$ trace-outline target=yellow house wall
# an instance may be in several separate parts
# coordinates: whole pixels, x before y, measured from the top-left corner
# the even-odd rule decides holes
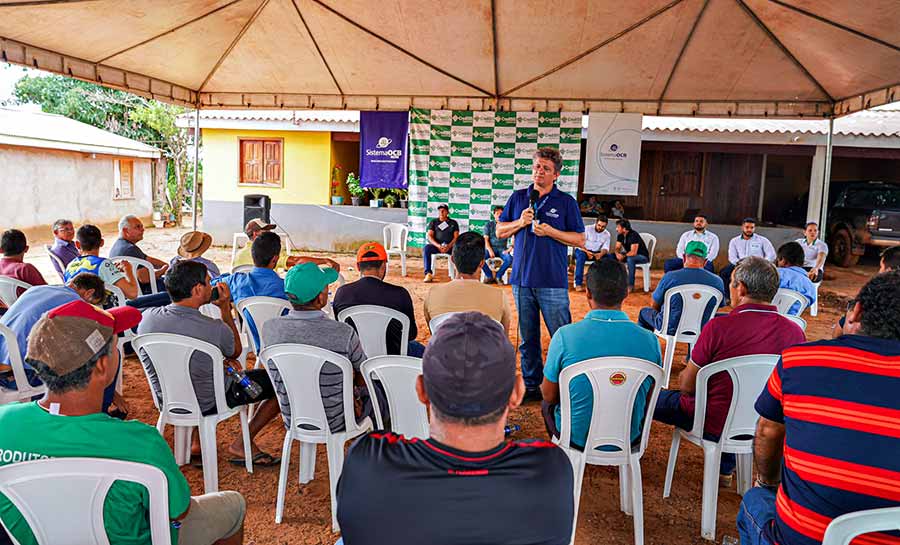
[[[203,199],[209,201],[224,201],[241,202],[245,194],[267,194],[276,204],[329,204],[330,198],[331,132],[256,131],[215,129],[202,129],[203,155]],[[283,138],[283,186],[279,188],[270,186],[239,185],[239,163],[240,157],[239,138]]]

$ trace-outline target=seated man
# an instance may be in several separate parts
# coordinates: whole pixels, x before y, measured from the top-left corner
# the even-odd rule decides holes
[[[821,543],[826,526],[835,518],[850,512],[900,506],[898,483],[900,440],[896,425],[900,407],[900,312],[900,271],[877,274],[860,291],[847,318],[848,324],[856,324],[857,333],[787,348],[755,404],[759,417],[754,442],[754,463],[757,473],[756,487],[745,493],[736,522],[742,545],[804,545]],[[898,543],[897,532],[865,534],[853,543]]]
[[[116,335],[137,325],[142,315],[135,309],[123,306],[105,312],[80,300],[58,307],[45,314],[35,326],[28,343],[27,360],[48,388],[48,395],[39,401],[0,406],[0,452],[13,454],[0,457],[0,465],[26,460],[73,457],[103,458],[151,465],[161,470],[166,477],[168,498],[160,498],[168,504],[172,544],[237,545],[242,543],[245,502],[238,492],[226,491],[191,497],[189,484],[181,472],[166,441],[155,428],[136,420],[120,421],[100,413],[104,390],[114,384],[120,362]],[[148,519],[149,497],[143,485],[119,480],[111,485],[103,507],[106,533],[110,543],[151,543]],[[0,518],[17,543],[35,543],[27,522],[5,497],[0,494]],[[6,535],[0,525],[0,542]],[[47,492],[65,494],[61,489]]]
[[[615,256],[617,260],[626,264],[628,273],[628,287],[629,291],[634,291],[636,270],[637,265],[642,264],[649,263],[649,252],[643,239],[637,231],[633,230],[630,221],[626,219],[621,219],[616,221],[616,228],[617,236]]]
[[[126,299],[134,299],[139,293],[138,284],[130,267],[119,268],[111,261],[99,256],[100,248],[105,244],[100,231],[95,225],[85,224],[80,227],[76,234],[76,246],[80,252],[80,257],[72,260],[67,267],[64,276],[66,283],[82,272],[87,272],[98,275],[106,286],[115,286],[121,290]],[[126,301],[114,301],[115,298],[107,294],[107,306],[115,306],[124,305]]]
[[[714,262],[718,254],[720,245],[718,236],[707,230],[708,220],[706,216],[702,214],[697,214],[694,219],[693,225],[693,229],[682,234],[677,245],[676,252],[676,257],[666,260],[664,264],[664,272],[668,272],[680,269],[684,266],[684,257],[685,249],[688,243],[694,241],[702,242],[708,248],[708,260],[705,268],[710,272],[715,272],[714,266]]]
[[[0,276],[10,277],[27,283],[33,286],[48,284],[34,265],[24,262],[24,257],[29,248],[25,235],[21,230],[11,229],[3,232],[0,242],[0,250],[4,254],[0,261]]]
[[[53,266],[61,277],[63,277],[68,263],[79,256],[79,252],[74,243],[75,231],[73,223],[67,219],[59,219],[54,222],[52,229],[54,236],[54,242],[49,251],[61,261],[64,267],[60,269],[56,261],[53,261]]]
[[[804,330],[789,319],[778,314],[771,302],[778,288],[779,279],[776,268],[763,257],[753,256],[741,260],[728,281],[734,308],[729,314],[714,318],[704,327],[690,356],[690,361],[679,376],[679,389],[664,389],[660,391],[653,419],[689,431],[693,426],[697,372],[705,365],[733,357],[757,354],[779,354],[788,347],[805,342]],[[719,441],[732,400],[733,385],[730,377],[725,372],[712,376],[708,383],[704,440]],[[720,466],[720,485],[730,486],[735,466],[735,454],[723,453]]]
[[[421,358],[425,347],[415,340],[418,332],[413,304],[410,294],[404,287],[385,282],[388,256],[383,246],[376,242],[369,242],[362,245],[357,253],[357,265],[360,275],[360,279],[337,288],[333,302],[333,309],[335,316],[347,308],[360,305],[376,305],[392,309],[404,314],[409,320],[407,355]],[[386,345],[388,354],[401,354],[400,345],[402,334],[402,327],[398,320],[392,320],[388,326],[386,334]]]
[[[424,314],[427,324],[434,317],[451,312],[478,311],[500,322],[505,330],[509,330],[511,311],[505,290],[493,288],[481,283],[479,277],[484,260],[484,243],[482,237],[474,231],[469,231],[459,236],[455,244],[452,258],[457,271],[457,278],[448,283],[431,288],[424,302]]]
[[[198,262],[205,265],[209,274],[212,279],[218,278],[221,274],[217,265],[208,259],[201,256],[212,246],[212,236],[207,233],[196,231],[186,232],[181,238],[177,252],[178,255],[170,260],[169,267],[173,267],[178,261],[187,260]]]
[[[898,270],[900,270],[900,246],[886,248],[881,254],[880,259],[880,267],[878,273],[883,273]],[[836,338],[844,334],[856,334],[855,330],[848,327],[846,323],[846,316],[852,309],[855,304],[855,300],[851,300],[849,306],[844,315],[840,318],[838,322],[832,326],[832,338]],[[855,328],[859,324],[854,324]]]
[[[509,243],[513,239],[509,238],[501,238],[497,237],[496,230],[497,224],[504,207],[499,205],[493,207],[493,219],[485,224],[484,230],[485,252],[485,263],[482,269],[487,283],[503,283],[503,279],[506,272],[512,265],[513,260]],[[488,264],[488,259],[498,258],[503,262],[495,272]]]
[[[430,222],[426,231],[426,244],[423,250],[424,269],[425,273],[424,282],[428,283],[433,281],[433,274],[431,261],[434,254],[450,254],[460,232],[458,223],[449,217],[449,207],[445,204],[439,204],[438,209],[439,216]]]
[[[266,346],[287,343],[311,345],[334,352],[347,358],[353,367],[356,400],[365,405],[365,409],[355,415],[361,417],[371,413],[371,405],[359,368],[367,358],[355,330],[350,325],[330,319],[322,310],[328,302],[328,286],[337,279],[337,272],[330,268],[321,268],[313,263],[302,263],[293,267],[289,270],[284,283],[286,295],[294,308],[286,315],[266,321],[262,329],[262,338]],[[340,368],[327,361],[320,371],[320,390],[330,428],[333,434],[345,430],[342,382],[343,378]],[[270,365],[274,388],[277,392],[284,420],[289,423],[291,413],[286,390],[275,365]],[[345,410],[356,410],[352,407]]]
[[[416,386],[417,398],[428,407],[431,438],[410,440],[389,432],[372,432],[357,440],[349,450],[337,491],[338,519],[345,542],[354,545],[378,545],[392,543],[417,543],[439,545],[464,543],[569,544],[571,537],[574,506],[572,468],[564,452],[550,442],[522,440],[506,442],[503,435],[509,412],[521,404],[525,386],[516,372],[516,356],[505,332],[491,319],[472,311],[448,319],[428,345]],[[376,500],[370,491],[378,491]]]
[[[580,203],[579,208],[582,215],[590,217],[593,216],[597,216],[601,211],[601,206],[598,200],[596,195],[590,195],[589,197]]]
[[[202,263],[183,261],[175,264],[165,277],[166,288],[173,302],[169,305],[145,310],[137,334],[164,333],[176,334],[204,341],[219,348],[225,358],[225,401],[229,407],[261,402],[249,424],[251,442],[264,426],[278,414],[278,405],[273,399],[274,391],[265,369],[248,369],[243,373],[262,388],[262,392],[258,397],[250,398],[227,368],[242,370],[237,359],[242,351],[241,339],[232,316],[231,296],[225,283],[212,289],[206,267]],[[189,370],[194,390],[203,415],[216,414],[216,405],[212,371],[212,361],[207,354],[196,352],[190,356]],[[243,442],[240,435],[228,448],[232,463],[244,466]],[[252,442],[253,463],[264,466],[277,464],[281,461],[262,451]],[[148,356],[141,352],[140,357],[154,387],[155,395],[160,396],[161,392],[153,365]],[[207,303],[218,306],[224,319],[215,319],[202,314],[199,308]],[[194,434],[193,454],[200,454],[199,434]]]
[[[543,395],[542,412],[548,433],[558,438],[561,423],[559,375],[564,368],[588,359],[609,356],[624,356],[644,359],[662,366],[659,343],[654,335],[633,323],[620,308],[628,293],[626,269],[619,263],[604,259],[593,263],[589,268],[587,282],[587,301],[591,309],[582,321],[561,327],[551,339],[541,389]],[[572,416],[571,438],[574,445],[583,448],[589,430],[593,404],[592,388],[587,377],[581,375],[570,382]],[[649,377],[641,387],[636,400],[631,423],[631,440],[639,440],[646,411],[646,399],[653,385]]]
[[[802,247],[798,242],[788,242],[778,248],[776,262],[780,278],[780,287],[796,291],[805,297],[810,305],[814,304],[817,296],[815,287],[802,266],[804,255]],[[789,310],[788,314],[795,315],[799,314],[800,304],[795,302]]]
[[[109,258],[124,257],[132,257],[142,259],[149,262],[154,268],[154,278],[150,279],[150,273],[144,268],[137,272],[137,277],[141,287],[139,295],[145,291],[149,291],[149,282],[156,282],[158,291],[165,292],[165,286],[163,278],[169,266],[162,260],[146,255],[136,244],[143,239],[144,227],[140,219],[133,215],[126,215],[119,220],[118,227],[121,235],[114,243],[109,252]]]
[[[803,267],[807,272],[808,276],[813,283],[818,283],[822,281],[824,276],[824,264],[829,251],[827,243],[825,241],[818,239],[819,232],[817,223],[813,222],[808,222],[805,227],[804,236],[795,241],[801,245],[804,253]]]
[[[719,275],[726,286],[730,283],[731,275],[738,262],[747,257],[754,256],[761,257],[773,263],[776,258],[776,251],[768,238],[755,233],[756,225],[756,219],[747,217],[742,221],[741,234],[731,239],[728,248],[728,254],[729,264],[720,271]],[[726,292],[726,302],[729,296]]]
[[[607,256],[613,257],[609,254],[610,246],[611,236],[607,229],[608,221],[606,216],[601,215],[595,220],[594,229],[585,229],[585,243],[583,248],[574,248],[575,265],[574,274],[574,283],[576,291],[584,291],[583,282],[584,269],[586,261],[596,261]]]
[[[268,224],[257,217],[246,224],[244,232],[249,237],[249,242],[240,250],[236,253],[232,263],[232,268],[244,265],[254,265],[252,257],[252,244],[260,234],[273,231],[277,226],[274,224]],[[280,251],[278,260],[275,269],[288,269],[299,263],[306,262],[312,262],[321,265],[326,265],[331,267],[340,272],[340,266],[332,259],[307,256],[288,256],[286,249],[282,246]]]
[[[690,284],[699,284],[709,286],[724,294],[724,285],[720,277],[705,269],[707,253],[707,248],[702,242],[690,241],[684,252],[684,268],[665,273],[652,295],[652,307],[645,307],[640,310],[638,323],[644,328],[652,331],[659,330],[662,326],[664,315],[664,305],[667,291],[672,288]],[[669,331],[664,334],[674,335],[680,319],[683,302],[679,296],[672,298],[672,308],[670,312]],[[711,301],[704,314],[704,323],[711,318],[716,309]]]

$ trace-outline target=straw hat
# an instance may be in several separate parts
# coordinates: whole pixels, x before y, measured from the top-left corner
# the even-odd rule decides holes
[[[200,257],[212,245],[212,236],[206,233],[198,231],[191,231],[183,235],[180,240],[180,245],[177,251],[178,255],[184,258],[189,259]]]

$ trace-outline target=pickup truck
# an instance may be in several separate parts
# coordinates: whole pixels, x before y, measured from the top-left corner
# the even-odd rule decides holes
[[[869,181],[865,182],[832,182],[831,186],[830,205],[827,218],[827,234],[826,239],[830,249],[829,256],[834,263],[843,267],[853,266],[865,252],[867,247],[888,247],[900,245],[900,184],[888,182]]]

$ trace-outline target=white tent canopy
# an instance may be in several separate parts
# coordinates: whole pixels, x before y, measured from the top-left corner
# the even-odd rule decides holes
[[[556,2],[525,0],[207,0],[0,0],[0,48],[4,60],[68,75],[171,102],[200,108],[405,109],[411,107],[471,109],[622,111],[661,115],[820,117],[844,114],[900,99],[900,1],[887,0],[563,0]]]

